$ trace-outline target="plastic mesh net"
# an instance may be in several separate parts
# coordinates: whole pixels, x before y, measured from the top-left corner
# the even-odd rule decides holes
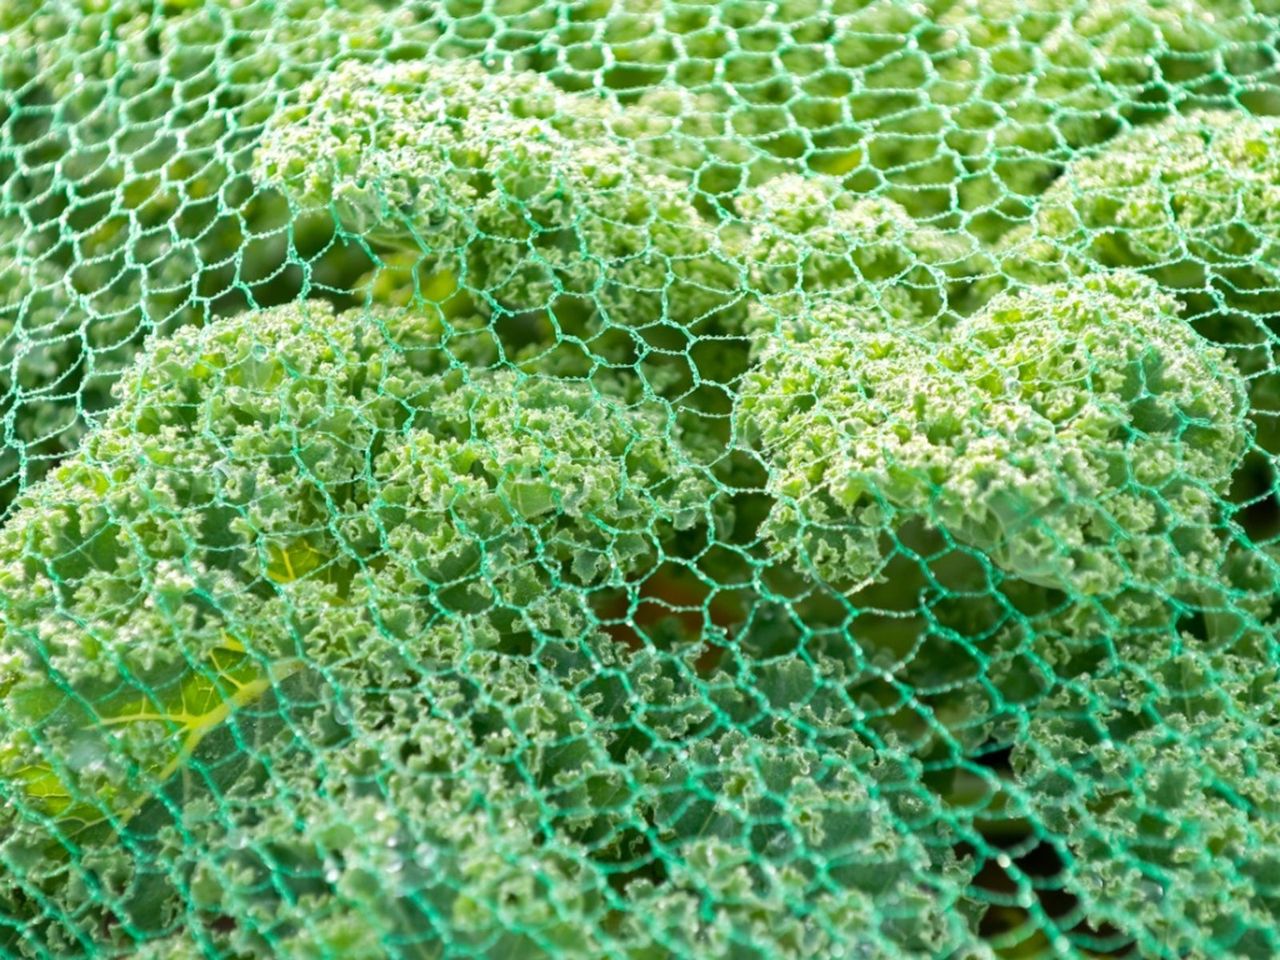
[[[0,955],[249,958],[1270,958],[1280,953],[1280,10],[1273,0],[731,0],[724,2],[261,0],[7,0],[0,11]]]

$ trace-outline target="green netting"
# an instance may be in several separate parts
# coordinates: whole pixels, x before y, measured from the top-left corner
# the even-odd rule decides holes
[[[0,957],[413,958],[1268,958],[1280,955],[1280,6],[1273,0],[578,0],[78,0],[6,0],[0,22]]]

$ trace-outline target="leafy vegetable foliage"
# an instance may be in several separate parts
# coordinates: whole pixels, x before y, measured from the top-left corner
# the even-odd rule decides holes
[[[1271,0],[1006,0],[448,1],[318,0],[19,0],[0,9],[0,931],[4,956],[754,958],[1269,957],[1279,950],[1274,686],[1280,618],[1276,74],[1280,11]]]

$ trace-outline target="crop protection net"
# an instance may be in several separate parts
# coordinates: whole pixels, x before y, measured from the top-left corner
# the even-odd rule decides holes
[[[6,0],[0,22],[0,956],[170,958],[952,958],[1273,958],[1280,950],[1280,10],[1276,0],[636,0],[539,3],[528,0]]]

